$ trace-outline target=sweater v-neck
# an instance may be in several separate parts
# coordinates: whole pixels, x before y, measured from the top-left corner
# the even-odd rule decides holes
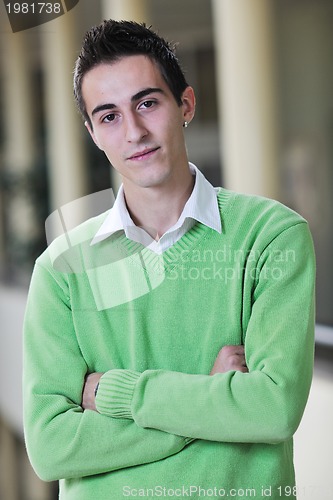
[[[175,268],[183,263],[182,255],[187,254],[203,242],[203,241],[216,231],[197,221],[181,238],[170,247],[163,252],[159,254],[146,247],[140,243],[127,238],[125,234],[118,235],[116,244],[124,248],[128,257],[134,257],[134,255],[140,254],[140,260],[135,259],[136,263],[140,262],[143,267],[159,274],[162,274]],[[225,207],[232,193],[220,187],[217,197],[220,214]]]

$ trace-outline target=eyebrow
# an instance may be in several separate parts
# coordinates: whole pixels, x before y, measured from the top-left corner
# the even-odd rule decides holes
[[[149,88],[151,87],[144,89],[135,94],[131,97],[131,102],[135,102],[153,93],[165,94],[165,92],[160,88]],[[116,104],[108,103],[107,103],[95,107],[92,112],[92,116],[100,111],[109,110],[116,108]]]

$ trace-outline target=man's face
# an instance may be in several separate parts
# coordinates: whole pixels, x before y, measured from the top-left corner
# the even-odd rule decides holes
[[[183,94],[183,104],[179,106],[162,76],[156,64],[148,57],[141,55],[127,56],[111,64],[103,63],[90,70],[83,79],[82,92],[88,114],[92,123],[92,129],[86,125],[96,145],[104,152],[115,169],[121,174],[125,189],[130,189],[136,186],[144,188],[171,185],[182,169],[188,168],[186,151],[183,132],[183,122],[191,120],[194,114],[195,100],[192,88],[188,87]]]

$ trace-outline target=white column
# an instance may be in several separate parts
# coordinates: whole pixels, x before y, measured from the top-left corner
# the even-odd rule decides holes
[[[7,227],[6,236],[10,241],[3,240],[4,253],[9,252],[14,259],[18,252],[21,256],[24,251],[24,245],[34,238],[39,229],[36,225],[35,214],[35,208],[32,204],[28,190],[32,188],[23,182],[29,179],[37,160],[37,147],[34,105],[34,94],[31,65],[32,37],[25,32],[2,34],[3,45],[1,56],[1,61],[3,80],[3,104],[2,117],[4,126],[3,175],[7,178],[10,187],[7,195],[3,201],[3,209]]]
[[[102,0],[102,14],[104,18],[118,20],[127,20],[139,22],[144,22],[149,25],[147,0]],[[116,170],[112,167],[111,172],[111,181],[114,192],[117,192],[121,183],[121,179]]]
[[[45,93],[47,128],[47,145],[48,165],[51,205],[53,211],[68,202],[81,197],[87,193],[87,178],[86,163],[82,140],[84,131],[82,121],[77,111],[73,96],[73,68],[77,53],[75,15],[71,12],[41,27],[42,34],[43,56],[45,75]]]
[[[36,149],[33,102],[32,95],[32,88],[29,53],[32,49],[29,45],[29,38],[24,31],[16,34],[7,34],[5,42],[6,51],[4,51],[2,63],[3,67],[4,98],[3,101],[4,106],[5,142],[5,163],[9,164],[12,169],[19,173],[31,164],[35,156]]]
[[[147,0],[102,0],[102,9],[104,17],[109,18],[116,20],[129,20],[139,22],[148,22],[147,18],[149,13],[148,14],[148,9]]]
[[[279,196],[277,108],[275,93],[275,87],[273,37],[272,0],[213,0],[214,25],[216,42],[218,85],[220,102],[219,109],[221,128],[221,150],[223,161],[223,175],[225,187],[238,191],[258,194],[275,198]]]
[[[7,500],[19,500],[19,485],[17,457],[17,449],[15,437],[8,425],[0,418],[0,441],[1,445],[0,450],[0,497]]]

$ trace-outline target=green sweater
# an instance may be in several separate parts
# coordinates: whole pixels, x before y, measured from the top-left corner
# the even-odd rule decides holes
[[[299,215],[274,201],[220,189],[218,196],[222,225],[222,234],[198,223],[175,244],[159,256],[118,232],[95,245],[90,243],[106,214],[90,220],[54,242],[37,261],[31,283],[25,320],[24,349],[24,415],[27,449],[36,472],[44,480],[60,480],[60,498],[64,500],[103,500],[137,496],[148,498],[173,496],[199,498],[205,496],[243,498],[294,498],[293,435],[301,419],[307,399],[312,376],[314,317],[314,259],[312,242],[306,222]],[[249,373],[234,371],[208,376],[221,346],[244,344]],[[86,373],[103,372],[96,399],[97,412],[81,409],[82,389]]]

